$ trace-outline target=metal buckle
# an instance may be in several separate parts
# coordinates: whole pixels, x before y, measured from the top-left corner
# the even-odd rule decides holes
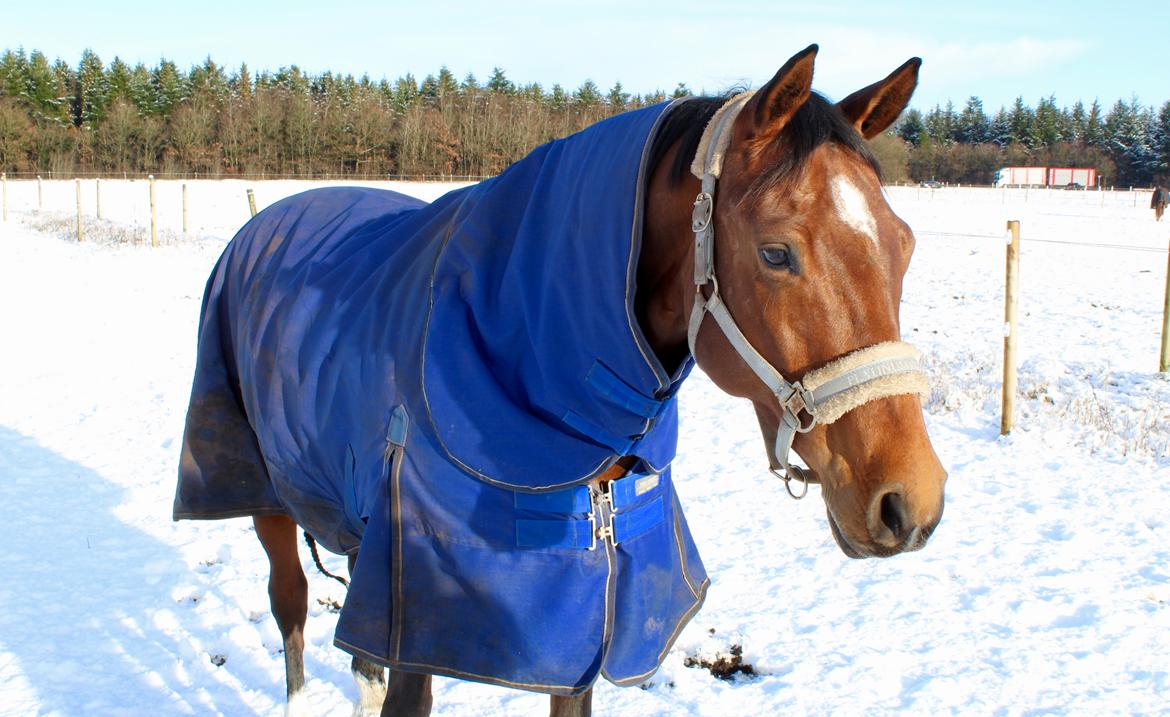
[[[591,543],[587,550],[592,551],[596,549],[597,543],[598,531],[597,518],[596,520],[597,506],[595,500],[595,490],[589,489],[590,503],[590,507],[589,516]]]
[[[613,502],[613,495],[607,484],[606,490],[601,491],[600,495],[601,499],[608,506],[609,512],[609,516],[608,525],[603,525],[598,529],[601,539],[609,538],[615,548],[620,542],[616,534],[615,517],[617,514],[617,510]]]
[[[814,428],[817,423],[815,400],[811,392],[803,387],[800,383],[796,382],[792,386],[792,391],[787,397],[780,400],[782,408],[790,414],[795,420],[796,424],[793,428],[800,433],[806,433]],[[802,413],[806,415],[806,419],[802,417]]]
[[[697,196],[694,202],[694,208],[692,216],[692,231],[696,233],[704,231],[710,224],[713,213],[713,198],[711,194],[707,192],[700,192]]]
[[[590,510],[589,517],[590,525],[591,543],[587,550],[591,551],[595,550],[599,539],[603,540],[612,539],[615,548],[618,542],[614,529],[613,517],[616,513],[612,503],[612,498],[609,492],[598,488],[590,491]],[[610,517],[608,525],[600,524],[597,515],[599,507],[597,502],[599,499],[606,502],[610,508]]]

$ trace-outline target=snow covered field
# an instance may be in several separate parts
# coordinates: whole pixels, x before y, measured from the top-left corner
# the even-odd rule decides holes
[[[713,584],[704,607],[644,689],[599,684],[593,703],[596,715],[1170,714],[1163,697],[1170,684],[1170,385],[1156,370],[1170,223],[1154,224],[1146,194],[890,188],[890,200],[919,236],[903,303],[903,335],[926,352],[934,390],[927,406],[931,436],[950,474],[945,518],[924,551],[887,560],[850,561],[833,544],[819,497],[794,503],[768,472],[755,420],[747,405],[723,396],[698,371],[681,393],[683,427],[675,479]],[[9,182],[9,219],[0,230],[0,715],[281,714],[284,694],[280,639],[266,602],[266,562],[247,520],[175,524],[169,519],[179,442],[194,358],[195,327],[204,280],[225,242],[247,217],[245,187],[254,186],[261,207],[310,183],[190,182],[191,236],[181,238],[179,183],[158,182],[163,248],[149,249],[145,182],[102,182],[103,224],[87,219],[90,242],[72,244],[73,182],[45,182],[43,211],[37,213],[36,182]],[[348,715],[356,692],[345,655],[330,645],[342,588],[311,569],[306,661],[309,701],[319,715]],[[1023,221],[1020,398],[1015,433],[998,437],[1005,220]],[[435,715],[546,714],[546,697],[438,678]],[[756,674],[725,682],[686,662],[728,654],[737,645]],[[430,200],[449,185],[394,185]],[[103,244],[102,238],[136,238],[138,245]],[[86,182],[83,200],[93,213],[93,182]]]

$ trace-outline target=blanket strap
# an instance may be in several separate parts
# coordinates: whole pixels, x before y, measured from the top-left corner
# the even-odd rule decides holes
[[[596,544],[600,530],[597,506],[589,489],[584,486],[576,486],[566,489],[541,493],[515,493],[516,509],[548,514],[540,518],[521,518],[516,520],[516,543],[518,547],[532,549],[592,549]],[[603,494],[612,506],[612,528],[614,544],[639,537],[662,523],[666,514],[661,488],[663,481],[659,474],[632,474],[609,483],[608,492]],[[577,518],[568,515],[586,513],[589,517]]]
[[[673,395],[660,398],[646,395],[629,385],[604,363],[596,360],[585,376],[585,383],[588,388],[604,400],[646,421],[644,432],[628,436],[617,434],[587,417],[570,409],[560,419],[568,426],[598,443],[609,448],[618,456],[630,455],[638,441],[642,439],[669,405]]]
[[[668,399],[659,399],[646,396],[628,385],[607,366],[597,360],[586,374],[586,385],[602,397],[621,408],[644,418],[652,419],[660,416]]]

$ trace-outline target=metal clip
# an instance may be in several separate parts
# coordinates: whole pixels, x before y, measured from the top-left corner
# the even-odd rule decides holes
[[[806,433],[811,430],[817,423],[815,400],[811,392],[798,383],[792,384],[792,392],[785,398],[780,399],[781,406],[796,420],[794,428],[797,432]]]
[[[595,537],[601,539],[602,541],[614,538],[614,535],[612,526],[602,526],[597,529],[597,533]],[[614,543],[616,546],[616,539]]]
[[[596,508],[593,502],[591,491],[591,503],[589,517],[590,527],[591,543],[587,550],[592,551],[596,549],[599,530],[596,517]]]
[[[707,192],[700,192],[697,196],[694,202],[694,208],[692,216],[692,231],[696,233],[702,232],[709,227],[713,213],[713,198],[711,194]]]
[[[598,541],[612,540],[616,548],[617,542],[613,522],[613,517],[616,512],[613,507],[612,496],[608,491],[597,488],[590,490],[591,508],[589,517],[592,540],[588,550],[592,551],[596,548]],[[599,520],[598,515],[602,501],[609,509],[608,513],[609,517],[608,521]]]

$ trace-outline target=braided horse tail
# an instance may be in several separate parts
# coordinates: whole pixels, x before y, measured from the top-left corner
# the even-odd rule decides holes
[[[344,586],[348,588],[349,582],[346,578],[333,574],[326,569],[321,562],[317,548],[316,542],[307,530],[303,532],[305,541],[309,548],[314,562],[319,571],[323,574],[338,581]]]

